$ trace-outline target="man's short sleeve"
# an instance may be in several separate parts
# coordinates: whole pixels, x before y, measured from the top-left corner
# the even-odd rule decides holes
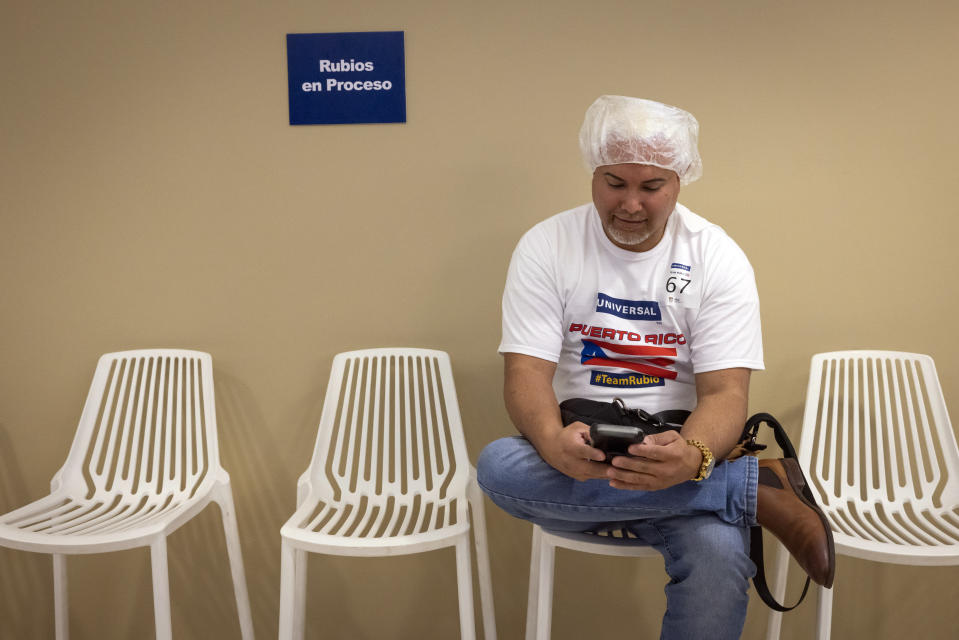
[[[563,305],[556,277],[554,250],[547,235],[539,225],[526,233],[518,244],[512,255],[502,302],[502,340],[498,349],[500,353],[521,353],[554,362],[558,362],[562,346]]]
[[[694,374],[728,368],[741,367],[756,370],[764,370],[759,300],[753,269],[741,249],[727,235],[714,252],[712,257],[700,309],[690,329],[690,348]]]

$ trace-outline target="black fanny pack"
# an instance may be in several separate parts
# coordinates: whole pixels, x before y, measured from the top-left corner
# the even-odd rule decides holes
[[[658,433],[670,430],[679,431],[691,412],[684,410],[672,410],[651,414],[642,409],[634,409],[626,407],[623,401],[618,398],[611,402],[596,401],[583,398],[571,398],[560,403],[561,416],[564,426],[576,422],[582,422],[590,426],[598,424],[611,424],[640,427],[647,433]]]
[[[622,400],[618,398],[611,402],[596,401],[583,398],[571,398],[560,403],[561,416],[564,426],[579,421],[593,427],[604,424],[619,425],[637,428],[646,434],[663,432],[669,430],[680,431],[691,412],[684,410],[669,410],[651,414],[641,409],[628,408]],[[797,459],[797,454],[783,427],[773,416],[767,413],[757,413],[747,420],[734,454],[743,455],[754,455],[767,447],[756,441],[761,424],[767,424],[773,431],[776,442],[782,450],[783,457]],[[784,612],[796,608],[805,598],[810,582],[809,576],[798,601],[788,608],[775,600],[768,588],[765,577],[762,540],[762,528],[756,524],[751,531],[750,557],[757,569],[753,582],[758,594],[765,604],[776,611]],[[805,497],[816,502],[810,491]]]

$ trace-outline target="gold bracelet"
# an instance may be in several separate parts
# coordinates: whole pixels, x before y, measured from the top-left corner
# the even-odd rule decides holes
[[[715,464],[715,460],[713,454],[706,444],[699,440],[691,439],[686,439],[687,444],[698,448],[702,454],[702,462],[696,476],[691,479],[695,482],[700,482],[708,478],[711,474]]]

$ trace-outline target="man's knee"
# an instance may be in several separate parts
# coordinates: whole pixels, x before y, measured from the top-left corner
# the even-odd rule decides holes
[[[530,447],[529,443],[524,439],[519,437],[507,437],[493,441],[483,449],[477,461],[477,480],[483,490],[503,493],[505,488],[512,485],[511,478],[516,470],[518,459],[522,457],[522,449]]]

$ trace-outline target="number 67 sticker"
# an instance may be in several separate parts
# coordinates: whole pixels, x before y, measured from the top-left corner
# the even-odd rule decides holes
[[[667,278],[666,285],[666,289],[668,293],[677,293],[681,294],[685,293],[686,289],[692,281],[690,278],[688,278],[677,276],[671,276]]]
[[[667,303],[695,309],[699,307],[699,295],[698,288],[693,282],[692,274],[684,274],[680,275],[668,274],[665,284]]]

